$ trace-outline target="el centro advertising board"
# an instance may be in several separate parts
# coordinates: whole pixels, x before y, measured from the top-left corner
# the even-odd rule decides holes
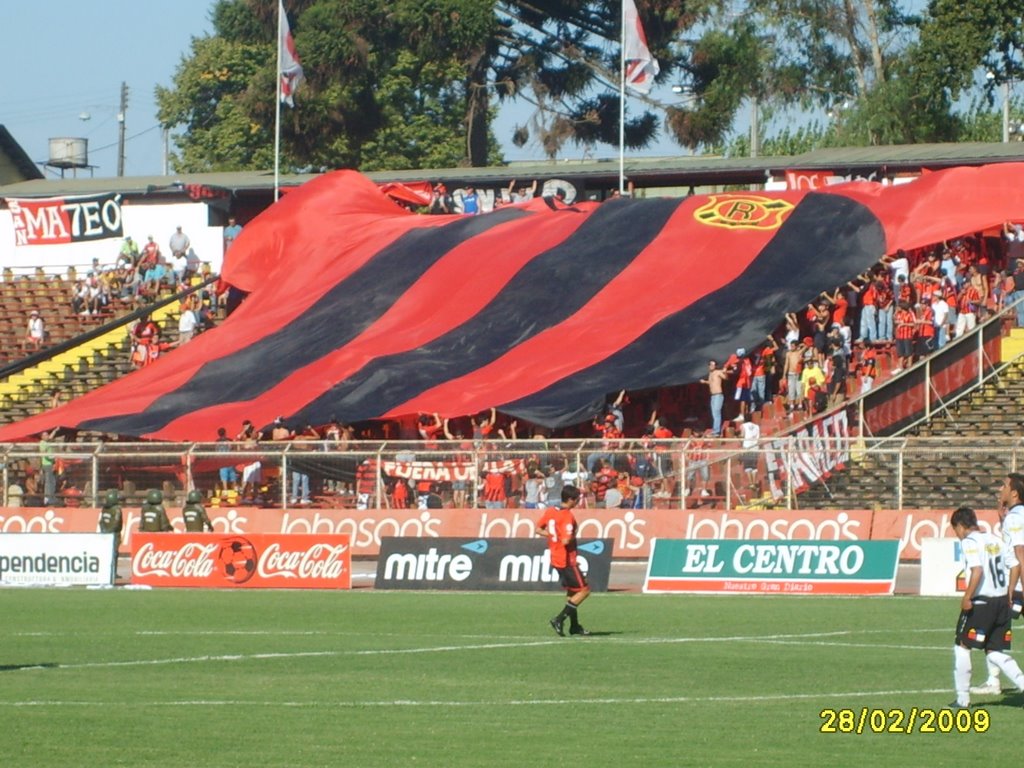
[[[376,573],[375,589],[437,589],[515,591],[556,591],[561,589],[559,574],[551,567],[549,551],[545,541],[537,538],[486,539],[438,538],[433,539],[388,537],[383,540]],[[611,539],[579,540],[578,547],[578,563],[592,591],[608,591],[613,546]]]
[[[893,594],[898,562],[899,541],[844,542],[796,541],[655,539],[643,590],[648,593],[679,592],[858,595]]]
[[[348,536],[330,535],[291,535],[269,534],[228,535],[213,533],[136,533],[133,537],[131,568],[131,583],[162,587],[351,589],[351,549]]]

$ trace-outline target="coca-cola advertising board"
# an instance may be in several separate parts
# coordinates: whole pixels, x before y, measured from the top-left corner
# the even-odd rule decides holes
[[[348,535],[311,535],[187,533],[137,533],[132,538],[131,583],[160,587],[346,589],[351,589],[351,549]]]

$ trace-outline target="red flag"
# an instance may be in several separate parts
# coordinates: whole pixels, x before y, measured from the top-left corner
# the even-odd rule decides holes
[[[297,55],[294,42],[282,0],[279,0],[279,33],[280,89],[280,95],[281,101],[289,106],[294,108],[293,94],[303,80],[303,72],[300,61]]]
[[[651,54],[646,43],[646,36],[640,21],[634,0],[623,0],[623,42],[625,65],[625,85],[642,94],[646,94],[650,92],[655,78],[661,70],[656,59]]]

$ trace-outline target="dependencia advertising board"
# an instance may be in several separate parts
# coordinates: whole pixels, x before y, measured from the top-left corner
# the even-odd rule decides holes
[[[292,535],[270,534],[226,535],[215,533],[137,533],[132,538],[131,583],[160,587],[348,589],[351,585],[351,548],[348,535]]]
[[[0,586],[111,586],[114,582],[116,563],[114,534],[88,533],[5,533],[0,536]]]
[[[691,592],[785,594],[876,595],[893,593],[898,563],[899,541],[822,542],[816,541],[705,540],[655,539],[644,585],[646,593]]]
[[[559,576],[552,568],[546,542],[541,539],[513,538],[503,539],[433,538],[386,537],[382,540],[381,553],[377,561],[375,589],[436,589],[507,591],[552,591],[560,589]],[[578,547],[578,563],[593,591],[607,591],[610,573],[613,543],[611,539],[580,540]]]

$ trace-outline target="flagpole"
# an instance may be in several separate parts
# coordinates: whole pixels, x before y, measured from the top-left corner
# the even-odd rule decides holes
[[[279,1],[278,6],[279,10],[277,28],[277,58],[275,80],[276,78],[275,120],[274,165],[274,193],[273,198],[275,203],[279,198],[280,152],[281,87],[282,75],[282,57],[281,44],[283,33],[283,2]]]
[[[619,196],[625,196],[624,150],[624,116],[625,94],[625,60],[626,4],[624,0],[621,4],[620,62],[620,99],[619,122]]]

